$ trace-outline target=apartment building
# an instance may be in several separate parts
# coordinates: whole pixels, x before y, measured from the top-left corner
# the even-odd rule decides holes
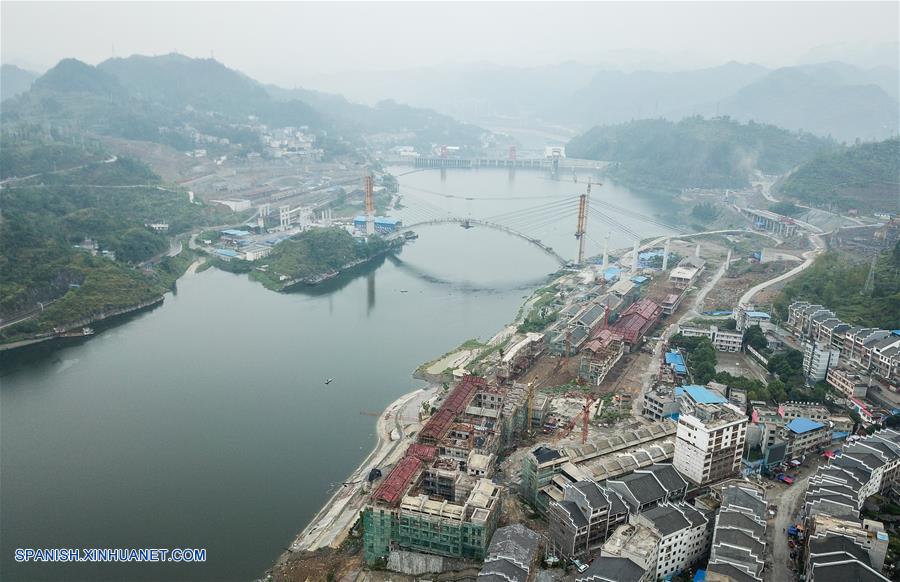
[[[671,464],[655,464],[643,469],[637,469],[632,473],[606,481],[606,486],[618,493],[627,505],[632,514],[639,513],[662,503],[679,501],[683,499],[687,489],[687,482],[674,468]]]
[[[826,382],[847,398],[865,398],[872,380],[868,375],[860,374],[841,368],[829,368],[826,377]]]
[[[840,351],[831,347],[831,345],[823,342],[819,342],[809,341],[804,344],[803,371],[808,380],[815,382],[825,379],[829,368],[837,365],[840,355]]]
[[[762,493],[749,484],[729,485],[722,492],[722,502],[716,517],[707,573],[738,581],[763,580],[763,572],[765,565],[766,530],[767,526],[766,515],[767,505]]]
[[[798,458],[810,453],[817,453],[830,443],[832,439],[832,431],[829,425],[799,416],[788,422],[780,432],[781,439],[787,444],[786,451],[786,456],[791,459]]]
[[[556,554],[570,560],[586,560],[599,553],[602,545],[612,531],[627,520],[628,508],[617,492],[592,481],[582,481],[564,486],[564,500],[551,502],[548,513],[548,536],[553,549]]]
[[[710,548],[711,524],[708,518],[695,508],[685,503],[661,504],[632,518],[632,524],[643,526],[654,532],[659,538],[656,561],[656,577],[659,579],[671,577],[687,569],[705,557]]]
[[[739,470],[744,449],[748,418],[740,409],[729,403],[721,401],[712,401],[708,398],[700,401],[682,399],[676,434],[673,464],[677,470],[695,484],[700,485],[719,480],[735,473]]]

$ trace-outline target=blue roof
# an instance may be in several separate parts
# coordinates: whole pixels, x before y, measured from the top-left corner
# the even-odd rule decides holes
[[[608,281],[618,277],[622,270],[615,267],[608,267],[603,273],[604,279]]]
[[[676,389],[676,396],[680,396],[686,392],[691,399],[700,404],[714,404],[723,403],[727,401],[724,397],[717,393],[710,390],[705,387],[696,385],[686,385]]]
[[[670,352],[666,352],[665,357],[665,363],[672,366],[677,374],[687,374],[687,369],[682,356],[676,351],[672,351]]]
[[[220,255],[232,258],[238,257],[240,255],[236,251],[229,249],[216,249],[215,252]]]
[[[250,232],[245,230],[231,229],[228,229],[220,231],[224,234],[232,236],[246,236],[250,234]]]
[[[798,434],[802,434],[808,432],[819,429],[824,427],[824,425],[808,418],[800,417],[791,421],[787,426],[788,429]]]
[[[749,311],[745,314],[751,318],[758,318],[769,319],[772,317],[767,313],[759,311]]]
[[[638,275],[640,276],[635,276],[631,278],[631,281],[639,285],[644,283],[648,281],[649,279],[648,277]]]

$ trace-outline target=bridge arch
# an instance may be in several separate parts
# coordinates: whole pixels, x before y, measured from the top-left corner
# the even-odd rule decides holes
[[[560,255],[551,247],[534,238],[516,230],[500,224],[484,220],[472,218],[449,217],[417,222],[403,226],[400,231],[409,231],[416,227],[443,224],[470,224],[504,232],[520,238],[537,247],[545,253],[553,258],[562,265],[566,265],[569,261]]]

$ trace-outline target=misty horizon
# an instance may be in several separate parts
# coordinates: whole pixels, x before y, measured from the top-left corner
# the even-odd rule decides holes
[[[339,90],[342,75],[412,72],[437,68],[451,70],[505,68],[528,69],[574,64],[601,70],[681,71],[703,69],[732,62],[758,64],[769,69],[838,60],[866,68],[884,66],[899,69],[897,21],[900,16],[897,3],[675,3],[515,4],[515,27],[494,29],[497,20],[508,18],[508,4],[299,3],[229,4],[210,3],[162,4],[33,3],[5,2],[3,8],[2,62],[42,73],[64,58],[73,58],[95,65],[110,58],[177,53],[193,58],[212,58],[259,81],[281,86]],[[154,23],[165,25],[167,34],[161,38]],[[357,38],[370,38],[361,50]],[[814,20],[817,27],[804,26]]]

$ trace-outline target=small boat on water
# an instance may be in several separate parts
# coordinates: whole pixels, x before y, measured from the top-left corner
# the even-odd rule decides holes
[[[334,378],[327,378],[325,381],[325,385],[328,385],[334,381]]]

